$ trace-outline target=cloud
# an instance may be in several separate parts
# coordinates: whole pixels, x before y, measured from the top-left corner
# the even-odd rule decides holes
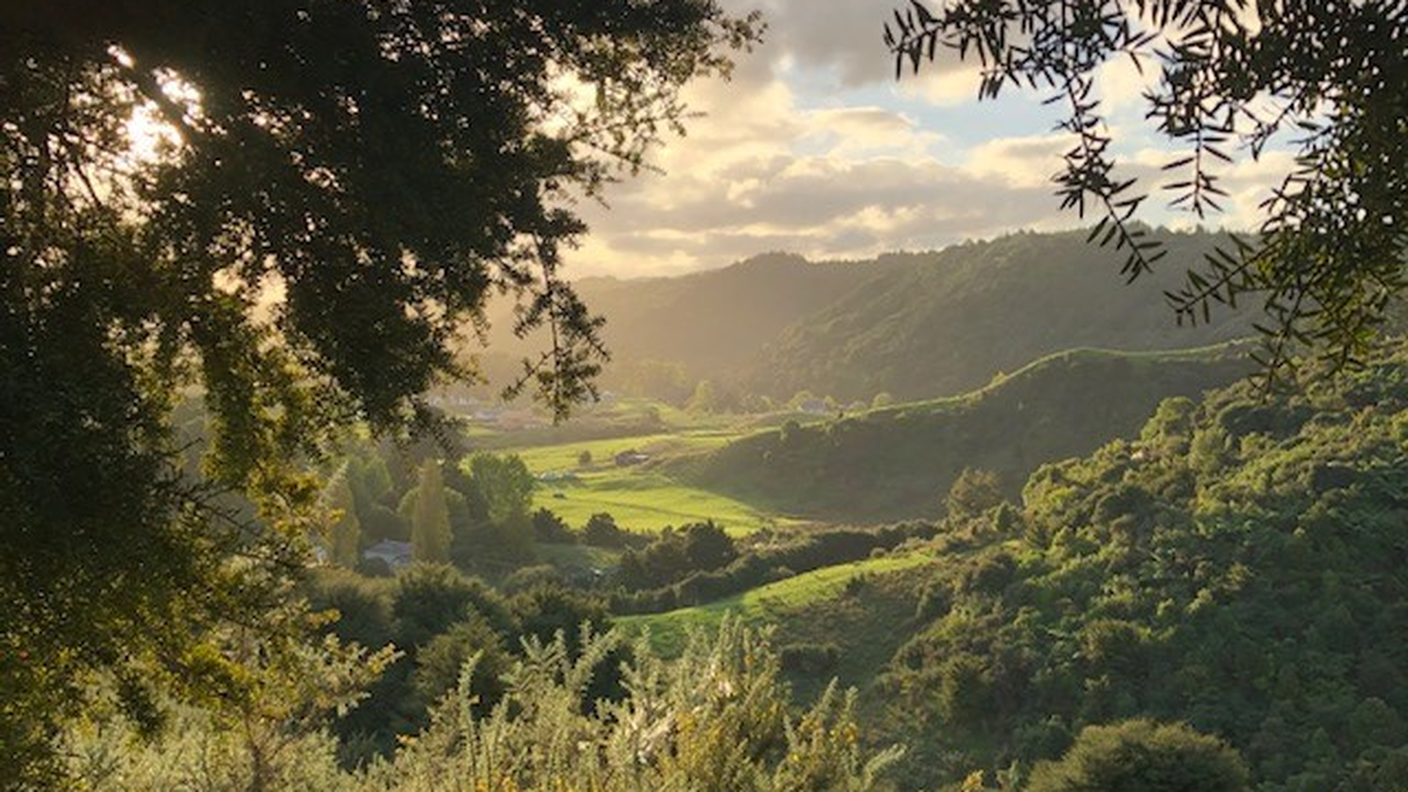
[[[769,23],[766,46],[777,54],[788,56],[797,69],[828,72],[844,87],[851,88],[892,79],[892,64],[882,40],[882,26],[889,17],[889,5],[871,0],[828,0],[824,3],[802,2],[795,0],[763,0],[760,7]],[[738,8],[759,7],[750,3],[728,3]]]
[[[886,250],[935,248],[967,238],[1051,221],[1057,215],[1049,187],[1040,181],[1004,177],[942,163],[932,149],[943,141],[898,115],[871,108],[858,111],[808,111],[780,105],[766,125],[772,132],[761,140],[736,140],[732,147],[713,148],[720,139],[712,130],[727,121],[719,116],[664,157],[673,165],[666,174],[642,178],[632,189],[613,196],[610,210],[588,213],[593,235],[571,259],[578,273],[663,274],[700,266],[720,266],[766,250],[789,250],[820,258],[870,256]],[[706,148],[695,155],[694,143]]]
[[[1040,135],[996,138],[973,148],[968,158],[968,168],[977,175],[1001,178],[1012,184],[1027,186],[1049,184],[1052,175],[1062,167],[1062,156],[1073,144],[1073,138],[1068,134],[1053,133]]]
[[[1144,106],[1144,94],[1157,86],[1162,68],[1150,59],[1146,58],[1137,62],[1126,55],[1119,55],[1105,62],[1095,70],[1094,90],[1100,101],[1100,112],[1108,115],[1135,112],[1142,118]]]
[[[1067,228],[1083,222],[1072,213],[1060,213],[1050,180],[1073,141],[1067,134],[1047,132],[1049,119],[1007,99],[979,109],[975,100],[977,68],[943,63],[897,85],[879,32],[889,7],[869,0],[830,0],[823,6],[794,0],[762,0],[770,28],[764,45],[740,60],[731,83],[716,80],[690,85],[685,98],[706,116],[691,120],[687,137],[669,140],[651,159],[664,174],[648,173],[612,186],[606,193],[609,209],[587,202],[578,207],[592,230],[567,257],[571,274],[664,275],[724,265],[765,251],[789,250],[815,258],[866,257],[894,249],[927,249],[1022,228]],[[1102,67],[1098,79],[1122,142],[1120,176],[1137,176],[1151,189],[1172,153],[1133,120],[1143,80],[1130,65]],[[1284,163],[1275,155],[1227,170],[1224,184],[1235,198],[1222,222],[1245,227],[1255,221],[1255,205]],[[1148,203],[1150,222],[1182,222],[1186,217],[1166,209],[1158,192]],[[739,2],[734,12],[751,9]]]

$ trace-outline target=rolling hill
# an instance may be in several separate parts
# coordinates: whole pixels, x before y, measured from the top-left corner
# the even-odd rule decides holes
[[[932,515],[939,511],[945,492],[966,467],[996,472],[1005,491],[1014,496],[1029,474],[1042,463],[1088,453],[1110,440],[1137,432],[1161,400],[1175,396],[1196,396],[1205,390],[1229,384],[1252,370],[1243,343],[1180,352],[1126,353],[1095,350],[1071,350],[1038,361],[965,396],[902,405],[805,425],[792,423],[737,440],[720,449],[679,463],[674,474],[697,485],[753,503],[764,503],[782,513],[833,520],[880,521]]]

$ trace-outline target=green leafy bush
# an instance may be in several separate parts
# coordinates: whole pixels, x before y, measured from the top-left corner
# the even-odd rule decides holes
[[[1221,741],[1199,733],[1182,724],[1164,725],[1145,720],[1133,720],[1109,726],[1091,726],[1083,730],[1070,750],[1060,761],[1038,765],[1025,792],[1245,792],[1249,789],[1247,770],[1237,753]]]

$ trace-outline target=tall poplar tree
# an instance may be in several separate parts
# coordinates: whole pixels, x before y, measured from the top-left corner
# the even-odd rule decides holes
[[[349,569],[356,568],[360,556],[361,526],[356,507],[356,500],[349,479],[349,464],[345,463],[332,478],[325,491],[326,504],[333,512],[335,516],[328,533],[328,542],[331,559],[334,563]]]
[[[448,505],[439,461],[431,459],[425,462],[420,469],[414,503],[411,515],[411,539],[413,560],[420,562],[448,563],[451,540],[451,531]]]

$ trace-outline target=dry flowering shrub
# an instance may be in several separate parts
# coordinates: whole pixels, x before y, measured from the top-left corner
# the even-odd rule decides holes
[[[506,675],[506,695],[488,714],[477,713],[472,689],[477,658],[466,663],[457,687],[434,708],[430,727],[405,741],[393,758],[355,772],[338,768],[336,740],[326,732],[327,721],[293,718],[308,709],[298,701],[321,701],[360,665],[380,664],[386,658],[327,646],[309,656],[318,662],[303,665],[298,689],[318,694],[299,697],[293,687],[271,687],[263,707],[247,718],[232,720],[188,708],[177,709],[156,737],[141,738],[128,721],[95,717],[69,731],[70,772],[82,789],[97,792],[179,790],[186,792],[561,792],[860,792],[877,788],[877,774],[901,755],[898,747],[876,753],[866,751],[853,715],[854,695],[829,688],[813,706],[798,713],[788,705],[789,689],[779,677],[779,662],[766,634],[726,621],[716,633],[696,633],[679,659],[665,661],[651,652],[646,636],[626,648],[620,633],[594,634],[585,627],[580,652],[571,652],[563,636],[549,643],[528,639],[522,660]],[[607,671],[624,648],[631,659],[619,667],[623,696],[618,700],[587,700],[592,681]]]
[[[749,792],[858,791],[876,788],[877,773],[900,756],[897,748],[871,755],[862,747],[853,713],[854,695],[828,690],[814,706],[799,714],[789,711],[787,686],[779,679],[778,659],[763,635],[732,622],[724,624],[717,634],[696,634],[680,658],[665,662],[651,653],[643,638],[634,645],[633,659],[620,669],[626,695],[619,701],[584,701],[587,686],[621,642],[618,633],[587,637],[580,657],[570,657],[562,640],[546,644],[530,643],[502,701],[486,717],[475,716],[469,691],[474,664],[467,665],[459,687],[441,703],[428,730],[404,746],[393,761],[371,770],[365,779],[367,792],[560,792],[591,789],[603,792]]]

